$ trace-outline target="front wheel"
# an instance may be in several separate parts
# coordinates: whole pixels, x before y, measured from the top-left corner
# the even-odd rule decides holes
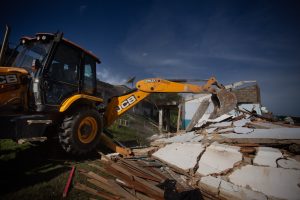
[[[79,155],[85,154],[91,151],[96,147],[100,140],[99,138],[102,131],[102,116],[96,109],[86,108],[69,115],[65,116],[65,117],[62,123],[61,130],[59,134],[59,139],[61,144],[63,148],[66,152],[74,154]]]

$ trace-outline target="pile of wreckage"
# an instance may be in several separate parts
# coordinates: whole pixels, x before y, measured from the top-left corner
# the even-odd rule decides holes
[[[107,173],[112,178],[105,178],[93,172],[81,172],[89,177],[89,181],[98,187],[99,190],[89,189],[89,193],[109,199],[233,199],[300,199],[300,127],[287,122],[275,122],[271,119],[262,116],[257,110],[253,112],[239,106],[234,110],[215,119],[209,118],[213,109],[209,106],[205,108],[204,115],[196,116],[201,108],[201,102],[205,102],[209,97],[203,97],[195,110],[195,115],[190,121],[185,131],[174,134],[158,134],[151,137],[151,146],[146,148],[134,149],[135,157],[127,158],[122,158],[118,156],[108,157],[103,154],[101,163],[104,167],[93,165],[103,173]],[[87,191],[86,186],[78,183],[76,188]]]
[[[230,117],[218,122],[211,122],[207,123],[197,131],[187,132],[172,137],[156,139],[151,145],[160,149],[151,155],[169,166],[177,172],[193,178],[193,187],[199,187],[202,193],[204,191],[214,197],[228,199],[299,199],[300,195],[300,128],[289,124],[270,122],[260,118],[254,117],[248,114],[242,114],[235,117]]]
[[[300,193],[300,128],[289,124],[269,122],[263,119],[246,114],[242,114],[235,117],[221,117],[222,121],[208,122],[201,128],[195,131],[178,133],[174,136],[158,135],[159,139],[154,140],[149,147],[141,149],[134,149],[135,157],[123,158],[117,156],[108,157],[102,154],[102,165],[90,165],[101,172],[97,174],[93,172],[80,172],[88,177],[89,182],[97,186],[97,190],[78,183],[75,187],[106,199],[225,199],[299,199]],[[111,178],[100,176],[107,173]]]

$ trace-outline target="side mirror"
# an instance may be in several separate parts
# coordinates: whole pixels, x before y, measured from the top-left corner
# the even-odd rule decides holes
[[[34,59],[32,63],[32,66],[31,67],[34,72],[35,72],[42,67],[42,65],[39,59]]]

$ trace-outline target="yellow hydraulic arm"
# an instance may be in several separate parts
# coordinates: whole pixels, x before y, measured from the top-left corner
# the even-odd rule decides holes
[[[128,93],[121,96],[113,97],[107,106],[104,115],[104,127],[106,128],[110,126],[118,117],[127,111],[152,93],[203,93],[201,92],[215,93],[216,92],[212,85],[216,85],[220,88],[221,86],[217,82],[216,78],[212,77],[203,85],[198,85],[183,83],[174,82],[158,78],[147,79],[136,82],[136,89]]]

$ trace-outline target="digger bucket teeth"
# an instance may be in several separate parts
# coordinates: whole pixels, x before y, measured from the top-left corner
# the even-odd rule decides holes
[[[212,101],[214,105],[214,110],[212,114],[210,115],[210,119],[214,119],[220,116],[229,112],[235,108],[237,104],[237,99],[234,93],[230,92],[225,89],[222,89],[217,92],[217,93],[212,95]]]

